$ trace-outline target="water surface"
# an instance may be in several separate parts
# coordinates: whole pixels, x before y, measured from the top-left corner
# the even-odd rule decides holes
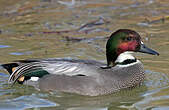
[[[8,79],[8,75],[5,71],[1,70],[0,77],[0,109],[5,110],[10,110],[37,109],[44,110],[48,109],[53,110],[120,110],[128,109],[131,110],[140,109],[165,110],[169,109],[169,53],[168,49],[169,45],[169,4],[167,0],[108,0],[76,0],[74,4],[67,0],[63,0],[59,2],[55,0],[14,0],[10,1],[2,0],[0,2],[0,63],[4,63],[11,62],[18,59],[39,58],[68,58],[91,59],[106,62],[105,55],[105,45],[107,38],[113,32],[120,28],[126,28],[135,30],[140,33],[145,44],[159,52],[161,56],[154,56],[142,54],[135,54],[135,56],[143,62],[146,72],[146,79],[143,85],[134,89],[121,91],[121,92],[109,95],[96,97],[80,96],[75,94],[55,93],[46,93],[36,90],[32,87],[28,86],[21,86],[17,84],[12,87],[7,84]]]

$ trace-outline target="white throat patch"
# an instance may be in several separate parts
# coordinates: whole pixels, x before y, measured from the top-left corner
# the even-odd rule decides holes
[[[121,63],[128,59],[130,59],[134,60],[136,58],[130,53],[134,53],[133,52],[127,51],[128,52],[121,53],[117,58],[115,62],[116,63]]]
[[[128,52],[121,53],[116,60],[116,61],[114,62],[118,64],[115,66],[122,67],[128,67],[134,65],[138,63],[142,63],[141,62],[135,58],[131,53],[134,53],[132,52],[126,51]],[[117,63],[121,63],[125,61],[125,60],[137,60],[135,62],[123,65]]]

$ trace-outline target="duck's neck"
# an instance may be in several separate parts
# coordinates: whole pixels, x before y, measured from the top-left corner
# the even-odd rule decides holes
[[[118,56],[116,53],[111,53],[109,56],[109,53],[106,53],[107,61],[107,67],[111,67],[115,65],[115,62]]]
[[[111,57],[107,57],[107,58],[111,58],[112,59],[107,59],[108,63],[107,61],[107,66],[114,66],[118,64],[119,65],[126,65],[131,64],[137,62],[137,59],[133,56],[132,56],[131,52],[124,52],[119,55],[115,54]]]

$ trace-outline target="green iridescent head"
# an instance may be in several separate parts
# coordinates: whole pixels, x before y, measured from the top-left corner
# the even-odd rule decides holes
[[[136,32],[132,30],[128,29],[120,29],[118,30],[111,35],[107,42],[106,47],[107,66],[114,66],[115,63],[114,63],[118,56],[122,53],[128,51],[139,52],[151,54],[155,55],[159,55],[160,54],[154,51],[155,50],[150,49],[147,47],[142,43],[140,35]]]

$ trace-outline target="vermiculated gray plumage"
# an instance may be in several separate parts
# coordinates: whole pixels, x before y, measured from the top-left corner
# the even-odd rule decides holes
[[[50,73],[44,77],[40,78],[38,82],[26,81],[28,82],[24,82],[31,85],[35,83],[35,87],[41,90],[50,91],[54,91],[56,90],[65,92],[76,93],[83,95],[97,96],[98,95],[109,94],[120,90],[121,89],[126,88],[133,87],[140,84],[143,81],[144,77],[144,72],[143,65],[139,62],[133,65],[121,67],[116,66],[108,69],[103,69],[99,67],[106,65],[105,64],[98,62],[90,60],[70,60],[64,59],[62,60],[58,59],[55,59],[51,60],[40,60],[35,63],[41,65],[44,70]],[[43,68],[43,65],[47,65],[45,66]],[[71,68],[74,67],[74,69]],[[31,62],[34,63],[36,62]]]

